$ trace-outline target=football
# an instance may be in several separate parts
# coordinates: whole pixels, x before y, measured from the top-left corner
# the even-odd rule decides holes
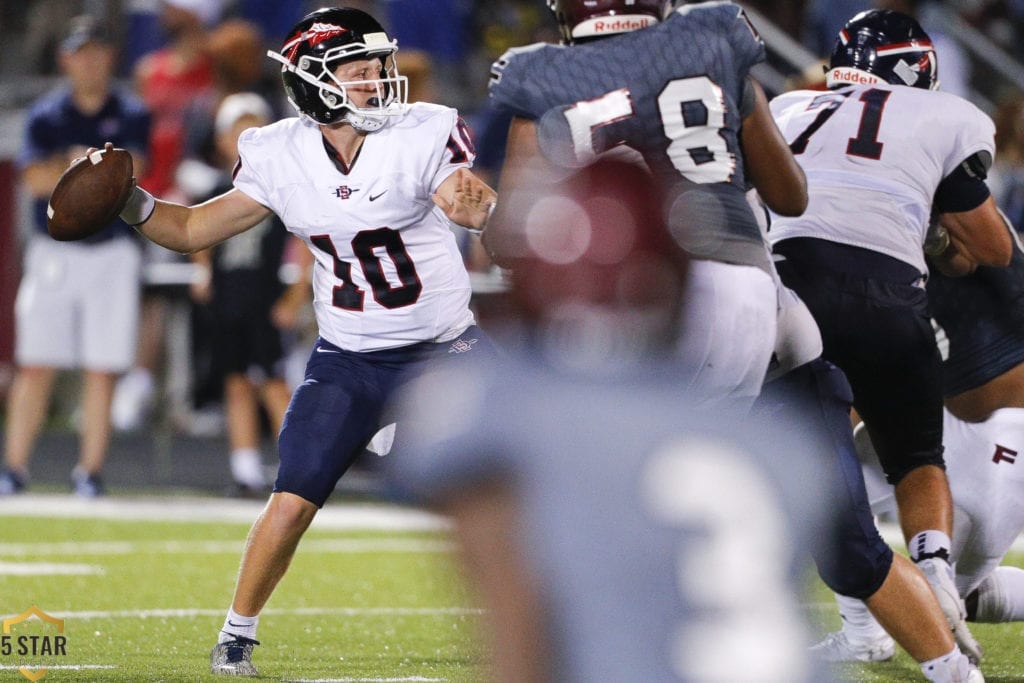
[[[98,233],[115,220],[131,195],[134,185],[132,156],[127,150],[113,147],[109,141],[102,150],[92,150],[85,156],[77,160],[63,172],[51,194],[47,210],[47,225],[50,236],[59,241],[81,240]]]

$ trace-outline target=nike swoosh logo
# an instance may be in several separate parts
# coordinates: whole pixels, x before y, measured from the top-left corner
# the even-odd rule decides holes
[[[338,353],[338,351],[334,350],[317,347],[316,350],[319,353]]]
[[[370,195],[368,200],[372,202],[378,199],[382,196],[388,191],[384,189],[384,191],[376,195]]]
[[[237,624],[230,620],[227,621],[228,625],[236,627],[242,627],[249,626],[246,624]]]

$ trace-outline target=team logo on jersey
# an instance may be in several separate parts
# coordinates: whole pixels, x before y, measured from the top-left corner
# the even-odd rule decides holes
[[[461,338],[454,341],[448,351],[448,353],[462,353],[471,351],[473,346],[479,340],[475,339],[463,339]]]
[[[991,462],[998,464],[1002,461],[1007,462],[1011,464],[1015,464],[1018,454],[1018,452],[1009,448],[996,444],[996,448]]]
[[[349,199],[355,192],[359,191],[359,188],[352,188],[348,186],[343,185],[333,189],[332,191],[336,197],[345,200]]]

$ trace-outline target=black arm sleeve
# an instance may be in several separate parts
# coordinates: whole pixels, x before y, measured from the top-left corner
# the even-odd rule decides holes
[[[992,160],[988,152],[978,152],[964,161],[938,185],[934,201],[934,208],[938,213],[961,212],[968,211],[981,205],[990,195],[985,179]]]

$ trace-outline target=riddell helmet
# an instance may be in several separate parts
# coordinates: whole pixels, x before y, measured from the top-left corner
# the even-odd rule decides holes
[[[282,78],[288,99],[300,113],[321,124],[348,123],[358,130],[370,132],[382,128],[387,116],[405,114],[408,94],[407,78],[399,75],[394,55],[397,51],[397,42],[390,39],[382,27],[372,16],[358,9],[346,8],[325,8],[310,13],[292,28],[279,53],[268,50],[268,56],[282,64]],[[343,82],[334,75],[334,71],[343,61],[380,57],[382,65],[378,78]],[[349,98],[349,88],[374,88],[376,93],[363,108],[358,106]]]
[[[554,14],[565,44],[571,44],[584,40],[631,31],[657,23],[663,18],[667,0],[548,0],[548,5]]]
[[[885,10],[873,10],[856,14],[841,30],[831,56],[825,82],[829,88],[850,84],[886,83],[928,89],[938,89],[938,66],[936,53],[930,38],[915,19],[903,13]]]

